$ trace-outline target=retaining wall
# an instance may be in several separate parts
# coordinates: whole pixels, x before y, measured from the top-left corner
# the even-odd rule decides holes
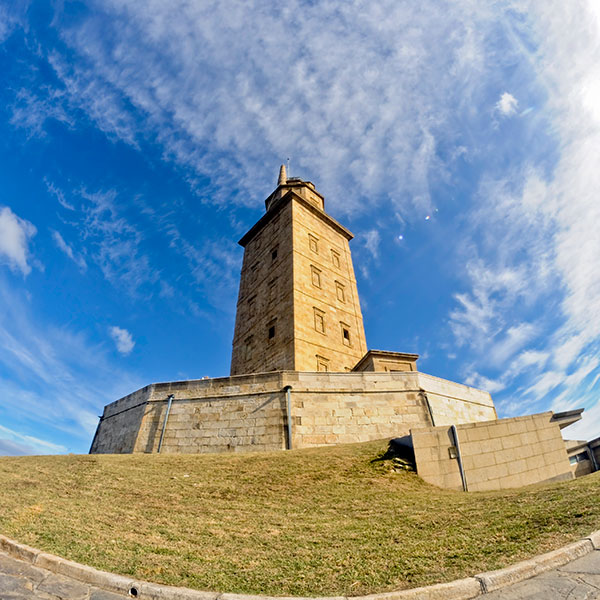
[[[174,396],[165,431],[161,452],[194,453],[284,449],[288,446],[286,387],[291,385],[292,444],[293,448],[362,441],[407,435],[411,429],[431,426],[432,422],[465,422],[494,419],[496,415],[491,397],[485,392],[417,372],[385,372],[329,373],[280,371],[269,373],[213,379],[153,384],[106,406],[90,451],[98,453],[156,452],[165,418],[168,396]]]

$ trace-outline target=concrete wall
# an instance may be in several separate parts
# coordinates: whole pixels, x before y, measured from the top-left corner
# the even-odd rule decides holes
[[[291,385],[292,447],[301,447],[362,441],[407,435],[411,429],[431,426],[430,414],[423,391],[430,388],[441,394],[443,380],[417,372],[395,373],[323,373],[289,372],[285,371],[225,378],[154,384],[107,406],[92,445],[92,453],[157,452],[168,396],[174,395],[163,444],[162,452],[181,452],[192,453],[283,449],[287,446],[286,386]],[[486,419],[494,418],[495,411],[489,394],[447,381],[445,391],[452,391],[452,397],[439,413],[432,409],[434,422],[453,412],[472,421],[484,415]]]
[[[493,421],[457,425],[457,431],[468,491],[479,491],[512,488],[544,481],[573,478],[564,442],[558,424],[549,422],[553,413],[547,412],[534,415]],[[452,448],[455,444],[449,427],[441,426],[411,431],[418,473],[424,480],[440,487],[462,490],[462,483],[457,458],[452,457]]]

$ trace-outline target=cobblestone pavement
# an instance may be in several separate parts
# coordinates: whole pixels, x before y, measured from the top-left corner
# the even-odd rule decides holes
[[[600,599],[600,550],[596,550],[564,566],[503,589],[479,597],[489,600],[591,600]],[[26,562],[20,561],[0,552],[0,600],[123,600],[125,596],[107,592],[33,566]]]
[[[123,600],[125,596],[107,592],[33,566],[26,562],[20,561],[0,552],[0,600]]]

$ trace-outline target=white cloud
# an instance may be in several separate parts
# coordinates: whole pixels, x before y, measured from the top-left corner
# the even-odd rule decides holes
[[[0,210],[0,259],[7,263],[12,270],[20,270],[25,276],[31,272],[31,267],[28,262],[30,255],[28,244],[30,239],[35,235],[37,231],[34,225],[26,220],[22,219],[13,213],[9,207],[2,207]]]
[[[14,126],[21,128],[27,131],[30,136],[34,136],[45,137],[45,131],[44,127],[47,120],[52,119],[59,121],[68,126],[73,125],[73,120],[63,102],[64,91],[46,88],[47,97],[41,97],[26,89],[22,89],[17,93],[15,102],[12,106],[12,113],[10,121]]]
[[[66,200],[64,192],[59,188],[52,182],[46,178],[43,179],[49,192],[56,197],[60,205],[64,208],[70,211],[74,211],[75,207],[70,203]]]
[[[358,236],[358,239],[364,246],[374,260],[378,260],[379,254],[380,235],[379,230],[373,229],[363,233]]]
[[[497,103],[496,108],[502,115],[507,116],[513,115],[517,112],[518,102],[516,98],[511,94],[507,92],[504,92]]]
[[[110,329],[110,334],[114,341],[118,351],[122,354],[127,355],[134,349],[135,343],[130,332],[117,326],[112,326]]]
[[[52,443],[38,438],[34,436],[23,434],[0,425],[0,438],[5,438],[0,440],[0,454],[7,454],[11,455],[20,454],[54,454],[63,453],[67,450],[64,446]]]
[[[23,294],[0,275],[0,350],[0,396],[6,417],[13,418],[11,425],[3,419],[3,426],[17,431],[15,424],[26,420],[36,431],[53,432],[55,438],[67,433],[87,451],[97,422],[97,416],[103,405],[139,387],[141,382],[110,361],[104,344],[101,340],[96,343],[80,332],[74,332],[64,327],[55,327],[42,322],[31,311]],[[27,440],[6,434],[0,436],[28,446]],[[39,448],[27,452],[42,452]],[[63,450],[47,448],[51,452]],[[34,434],[41,439],[46,435]],[[1,375],[9,372],[10,378]]]
[[[209,176],[212,184],[206,200],[221,202],[235,194],[238,202],[256,202],[270,191],[275,174],[256,168],[284,157],[292,157],[292,175],[310,176],[331,199],[331,206],[340,211],[368,210],[367,198],[386,198],[403,207],[429,208],[432,182],[450,172],[439,158],[440,141],[457,160],[466,146],[457,138],[462,115],[468,113],[482,94],[481,75],[496,66],[489,63],[488,40],[502,34],[503,8],[470,0],[442,8],[431,0],[420,11],[393,0],[363,4],[324,2],[307,4],[298,0],[280,6],[262,2],[212,4],[131,0],[105,2],[82,14],[76,26],[63,17],[59,4],[53,23],[69,51],[56,48],[46,56],[60,81],[58,94],[50,90],[35,103],[25,98],[37,114],[46,114],[55,106],[55,118],[81,108],[108,135],[135,145],[152,137],[162,145],[166,157],[191,168],[190,181],[193,186],[196,175]],[[230,186],[232,172],[239,185]]]
[[[466,385],[472,386],[483,390],[493,394],[500,391],[506,387],[506,384],[500,379],[494,380],[484,376],[476,372],[472,372],[465,380]]]
[[[84,216],[80,231],[84,241],[88,244],[89,254],[99,267],[108,281],[132,295],[136,295],[142,286],[151,286],[159,281],[159,273],[152,267],[149,256],[142,248],[144,237],[141,231],[124,216],[118,205],[117,194],[114,190],[93,192],[80,190],[79,195],[88,202],[84,207]]]
[[[81,271],[85,271],[87,269],[87,265],[84,258],[75,254],[71,246],[67,244],[61,234],[57,231],[52,231],[52,236],[58,248],[68,257],[76,264],[78,265]]]
[[[520,324],[509,327],[505,335],[492,346],[489,357],[490,363],[495,366],[506,366],[511,358],[536,335],[537,329],[532,323],[520,323]]]

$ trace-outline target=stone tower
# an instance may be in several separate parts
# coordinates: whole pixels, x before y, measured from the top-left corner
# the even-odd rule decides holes
[[[288,179],[282,165],[276,190],[265,200],[266,214],[238,241],[245,249],[241,276],[232,353],[231,375],[284,370],[307,371],[350,371],[367,352],[363,323],[349,246],[353,235],[324,211],[324,199],[312,183],[295,178]]]

